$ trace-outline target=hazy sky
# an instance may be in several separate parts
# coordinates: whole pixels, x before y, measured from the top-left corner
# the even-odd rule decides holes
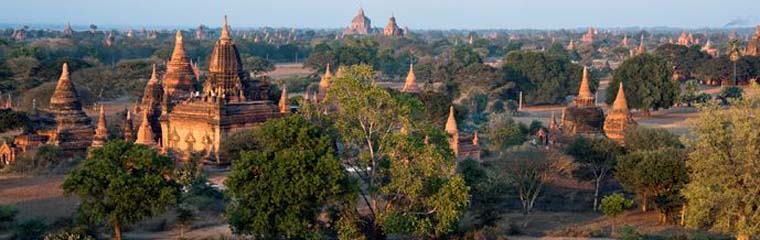
[[[345,27],[356,13],[359,6],[363,6],[367,15],[373,20],[373,25],[383,27],[394,13],[400,26],[414,29],[487,28],[570,28],[590,26],[600,27],[667,26],[683,28],[720,27],[737,18],[749,19],[756,23],[760,17],[760,0],[535,0],[303,0],[1,0],[0,23],[38,24],[63,24],[70,21],[73,25],[87,25],[93,22],[97,25],[133,27],[142,26],[196,26],[201,23],[211,26],[220,26],[223,15],[227,14],[233,27],[258,27],[262,26],[326,28]]]

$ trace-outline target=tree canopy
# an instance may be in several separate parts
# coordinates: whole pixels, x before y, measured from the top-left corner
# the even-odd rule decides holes
[[[662,109],[671,107],[676,102],[680,89],[678,83],[672,79],[672,68],[668,62],[663,58],[648,54],[644,54],[630,58],[623,62],[619,68],[615,70],[613,79],[607,89],[606,98],[606,103],[611,105],[615,99],[618,91],[619,83],[622,81],[624,85],[628,106],[634,109],[639,109],[645,111]]]
[[[569,95],[574,95],[578,93],[582,76],[582,66],[571,63],[567,57],[535,52],[512,52],[506,56],[503,69],[506,78],[511,81],[515,82],[518,90],[523,91],[524,97],[524,101],[529,104],[552,104],[564,102],[565,97]],[[596,89],[598,81],[592,77],[590,84],[590,89]]]
[[[122,227],[130,225],[148,217],[154,216],[162,212],[176,203],[180,193],[179,186],[172,178],[170,174],[173,168],[173,161],[167,157],[161,155],[151,148],[144,146],[122,141],[110,141],[101,148],[94,149],[82,166],[74,170],[67,175],[62,185],[64,192],[68,195],[77,195],[82,202],[79,208],[79,214],[89,219],[106,222],[114,228],[114,238],[121,239],[121,233]]]

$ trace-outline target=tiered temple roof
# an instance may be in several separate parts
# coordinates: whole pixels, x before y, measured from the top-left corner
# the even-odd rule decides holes
[[[685,46],[689,46],[691,45],[691,41],[689,37],[689,35],[687,35],[685,31],[682,31],[677,41],[677,44],[680,45]]]
[[[139,144],[153,147],[157,144],[156,143],[151,126],[152,124],[147,112],[145,112],[142,119],[141,124],[138,129],[137,134],[137,138],[135,142],[137,144]]]
[[[450,147],[458,160],[463,160],[469,158],[479,161],[480,160],[481,152],[478,135],[476,132],[470,136],[465,136],[458,131],[458,129],[454,114],[454,109],[451,105],[447,122],[445,128],[447,134]]]
[[[66,26],[63,32],[65,34],[63,35],[69,36],[73,34],[73,31],[71,26],[69,22],[67,22]]]
[[[609,111],[604,123],[604,131],[607,137],[615,141],[623,143],[624,137],[624,132],[631,126],[635,126],[636,124],[629,111],[622,81],[619,86],[617,95],[612,107]]]
[[[417,85],[416,78],[414,71],[414,65],[410,63],[410,68],[404,85],[402,91],[403,92],[416,93],[420,92],[419,86]]]
[[[195,90],[196,84],[196,80],[192,65],[186,53],[185,52],[182,32],[178,30],[175,37],[175,46],[170,60],[167,65],[167,70],[162,81],[166,91],[171,99],[170,103],[173,104],[179,101],[187,99]]]
[[[402,36],[404,35],[404,31],[398,27],[395,16],[392,16],[389,21],[388,23],[383,30],[383,35],[388,36],[392,36],[397,37]]]
[[[596,31],[594,28],[590,27],[589,27],[586,33],[582,36],[581,41],[582,43],[587,44],[592,44],[596,37]]]
[[[356,16],[352,20],[350,26],[344,30],[343,35],[368,35],[374,32],[371,24],[371,20],[367,17],[366,17],[364,12],[362,8],[360,8]]]
[[[754,56],[760,56],[760,25],[759,25],[757,26],[756,27],[755,32],[752,38],[749,42],[748,46],[745,52],[745,55]]]
[[[61,149],[65,151],[76,151],[85,150],[90,146],[94,132],[91,124],[91,120],[84,112],[74,85],[69,76],[68,65],[64,62],[61,75],[50,101],[49,108],[49,112],[53,114],[57,125],[57,133],[54,138]]]
[[[715,48],[712,44],[711,40],[708,38],[705,44],[701,50],[706,53],[714,57],[718,57],[718,49]]]
[[[564,109],[561,121],[564,133],[575,134],[592,134],[601,133],[604,121],[604,114],[601,108],[597,107],[595,104],[595,96],[591,91],[589,85],[589,78],[587,68],[584,68],[581,84],[578,95],[572,104]]]

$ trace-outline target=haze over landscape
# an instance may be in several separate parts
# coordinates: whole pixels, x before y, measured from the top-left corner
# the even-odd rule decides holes
[[[402,26],[414,29],[521,29],[530,28],[543,29],[574,28],[592,26],[605,28],[616,27],[645,27],[664,26],[680,28],[722,27],[734,21],[741,27],[749,27],[759,21],[757,14],[760,10],[760,4],[755,0],[640,0],[636,1],[592,0],[567,1],[561,0],[423,0],[414,1],[404,0],[370,0],[366,1],[344,0],[315,1],[311,0],[250,1],[234,0],[209,1],[203,0],[163,0],[159,1],[137,0],[110,0],[106,2],[97,0],[71,0],[63,2],[52,0],[29,0],[25,1],[3,1],[3,6],[0,10],[0,23],[25,24],[52,24],[61,25],[67,21],[76,26],[86,26],[92,23],[104,26],[121,27],[162,26],[179,26],[188,27],[202,23],[211,26],[219,26],[218,19],[226,13],[233,19],[236,27],[261,27],[334,28],[342,27],[359,6],[363,6],[368,16],[374,19],[384,19],[393,14],[404,19]]]

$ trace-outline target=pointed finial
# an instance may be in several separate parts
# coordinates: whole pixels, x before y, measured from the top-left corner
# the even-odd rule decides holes
[[[157,80],[156,69],[156,64],[153,64],[152,67],[151,81]]]
[[[448,119],[445,127],[445,131],[450,134],[457,134],[458,132],[457,124],[455,119],[454,112],[454,107],[452,106],[450,106],[450,111]]]
[[[619,87],[617,95],[612,108],[614,110],[623,110],[627,112],[628,108],[623,86],[623,82],[622,81],[619,83]]]
[[[578,97],[581,98],[593,98],[593,95],[590,90],[589,83],[588,72],[588,68],[584,66],[581,84],[579,91]]]
[[[288,98],[287,87],[286,85],[283,85],[279,105],[279,109],[280,113],[288,113],[290,110],[290,106],[288,102]]]
[[[64,62],[62,68],[61,79],[65,78],[68,79],[69,75],[69,70],[67,62]]]
[[[225,41],[229,41],[230,39],[229,32],[229,28],[228,24],[227,15],[225,15],[224,18],[224,23],[223,23],[221,35],[220,40]]]
[[[178,29],[175,35],[175,39],[176,43],[181,43],[183,40],[183,36],[181,30]]]

